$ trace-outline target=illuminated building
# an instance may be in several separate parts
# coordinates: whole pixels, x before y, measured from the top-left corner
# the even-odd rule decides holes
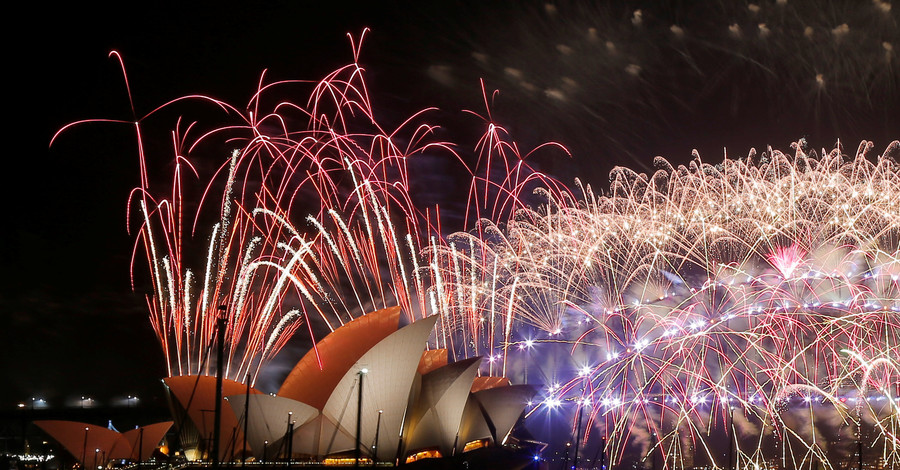
[[[243,443],[243,426],[245,409],[247,413],[247,448],[257,460],[296,459],[324,462],[354,460],[357,437],[363,461],[392,462],[451,456],[479,448],[502,444],[535,391],[529,386],[512,386],[506,378],[476,377],[481,357],[450,363],[446,349],[424,350],[438,317],[428,317],[400,327],[401,310],[396,307],[374,312],[347,323],[324,338],[299,361],[288,375],[277,395],[266,395],[233,381],[226,381],[225,394],[228,405],[222,419],[222,457],[240,455]],[[173,377],[165,380],[167,385],[201,437],[211,435],[212,414],[201,411],[213,409],[214,378]],[[203,453],[198,451],[192,457],[199,458]]]

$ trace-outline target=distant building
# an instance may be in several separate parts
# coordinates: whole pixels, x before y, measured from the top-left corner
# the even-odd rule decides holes
[[[140,427],[123,433],[104,427],[81,422],[53,420],[39,420],[34,423],[59,443],[84,467],[91,465],[95,468],[99,466],[106,466],[107,462],[118,460],[137,462],[150,458],[172,425],[172,421],[163,422]]]

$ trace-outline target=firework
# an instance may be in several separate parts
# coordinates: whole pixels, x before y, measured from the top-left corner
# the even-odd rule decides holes
[[[817,131],[830,140],[835,135],[890,138],[897,119],[884,110],[897,106],[900,66],[895,54],[900,40],[896,7],[885,1],[831,1],[824,5],[799,1],[769,0],[750,2],[721,1],[711,5],[676,2],[625,2],[607,3],[558,1],[479,5],[470,8],[464,22],[446,24],[445,15],[434,15],[442,20],[426,26],[431,35],[436,28],[449,38],[450,52],[439,54],[429,50],[422,60],[432,64],[427,73],[435,84],[453,91],[453,100],[466,100],[474,91],[472,85],[480,77],[509,97],[501,103],[512,111],[505,117],[520,138],[563,140],[577,155],[631,156],[634,167],[647,165],[646,155],[670,150],[659,143],[677,141],[687,133],[703,136],[710,131],[747,135],[747,116],[760,116],[779,123],[774,126],[753,122],[770,138],[787,139]],[[570,173],[574,176],[604,176],[612,167],[594,161]],[[571,170],[561,166],[553,169],[559,177]],[[717,139],[717,135],[706,135],[706,141]]]
[[[392,285],[399,289],[410,285],[386,282],[399,275],[407,280],[402,262],[386,276],[380,271],[382,266],[396,266],[400,247],[415,249],[418,216],[408,197],[406,158],[442,144],[426,140],[431,128],[410,120],[391,132],[380,128],[369,105],[361,69],[355,62],[314,83],[306,106],[279,101],[266,110],[267,91],[292,85],[283,82],[261,86],[244,112],[222,105],[238,118],[238,124],[212,130],[187,143],[178,140],[176,149],[187,147],[196,152],[204,146],[221,145],[220,134],[235,151],[204,184],[200,204],[191,204],[183,192],[181,171],[191,163],[177,153],[171,196],[153,198],[145,168],[142,172],[142,184],[135,199],[141,216],[138,240],[146,256],[154,293],[147,298],[152,320],[173,375],[210,373],[209,348],[213,341],[215,320],[222,312],[229,322],[225,338],[228,352],[226,374],[239,380],[249,373],[253,382],[261,369],[278,351],[304,321],[323,321],[329,330],[386,302],[407,300],[413,295],[392,295]],[[213,220],[205,249],[205,266],[199,276],[188,268],[183,249],[192,218],[196,227]],[[388,224],[399,213],[406,222],[397,228]],[[343,294],[346,285],[354,295],[333,295],[333,290]],[[197,210],[192,214],[183,213],[188,204]],[[404,303],[407,313],[419,310]],[[288,127],[297,122],[303,123],[299,130]],[[396,233],[413,234],[401,240]]]
[[[363,68],[355,61],[317,81],[262,83],[247,105],[239,108],[209,97],[194,95],[177,99],[136,120],[142,182],[129,199],[129,224],[137,234],[134,257],[146,260],[152,293],[146,296],[150,320],[161,344],[170,375],[209,374],[214,365],[209,357],[219,316],[227,318],[225,374],[231,379],[256,381],[261,371],[305,321],[309,335],[325,334],[360,314],[398,304],[411,321],[425,316],[437,299],[426,291],[431,282],[429,262],[420,256],[427,246],[443,245],[441,216],[436,207],[414,202],[412,177],[433,170],[428,163],[436,160],[461,182],[464,203],[459,209],[463,223],[451,227],[462,230],[481,217],[498,218],[524,208],[522,193],[535,186],[566,190],[530,168],[504,130],[478,114],[486,129],[482,140],[472,145],[476,160],[468,164],[449,143],[437,139],[437,127],[425,120],[428,110],[417,112],[392,129],[381,124],[371,106]],[[161,109],[186,100],[211,103],[235,124],[200,131],[198,123],[179,125],[172,131],[174,170],[170,183],[152,180],[142,144],[146,122]],[[229,147],[233,149],[211,174],[203,174],[195,165],[193,155]],[[305,105],[281,99],[296,94],[297,87],[307,87]],[[354,59],[358,59],[359,43],[351,38]],[[138,264],[132,264],[132,284]],[[447,344],[442,335],[434,343]]]
[[[572,400],[589,413],[583,442],[598,434],[606,436],[612,459],[620,461],[628,447],[642,441],[644,463],[657,451],[670,466],[690,465],[695,454],[719,466],[726,462],[716,453],[712,428],[736,427],[739,420],[757,429],[752,438],[775,433],[783,446],[785,463],[797,466],[833,461],[823,434],[835,433],[835,426],[809,403],[827,404],[845,427],[868,421],[872,429],[864,438],[888,462],[898,463],[898,333],[900,329],[900,168],[890,156],[900,150],[896,140],[873,162],[866,157],[872,145],[864,142],[849,160],[837,149],[817,156],[798,143],[793,157],[774,151],[711,165],[696,158],[688,167],[675,167],[659,158],[657,172],[646,176],[624,168],[613,171],[611,187],[600,196],[585,186],[579,199],[553,199],[540,210],[523,210],[501,225],[485,221],[478,234],[458,233],[434,253],[446,303],[439,306],[442,314],[457,319],[459,336],[472,339],[465,354],[497,357],[497,370],[509,375],[510,355],[527,342],[564,344],[579,366],[553,371],[552,384],[540,409]],[[740,463],[765,465],[758,441],[738,448]],[[805,421],[785,407],[798,396],[809,408]],[[542,338],[525,336],[535,329],[542,332]]]
[[[375,309],[400,304],[409,320],[440,314],[433,346],[448,348],[456,358],[486,357],[481,373],[548,382],[548,392],[531,417],[570,402],[583,411],[571,423],[582,444],[604,437],[611,461],[620,462],[636,450],[645,463],[659,455],[667,467],[690,466],[696,456],[721,466],[713,429],[730,429],[738,463],[763,465],[777,451],[764,451],[763,441],[775,438],[781,459],[799,467],[821,461],[836,467],[829,439],[854,431],[892,465],[898,462],[898,311],[900,307],[900,173],[894,159],[900,147],[896,141],[872,162],[867,143],[849,160],[838,149],[817,155],[798,142],[793,157],[774,150],[712,165],[695,158],[691,165],[676,167],[659,158],[659,170],[648,176],[623,168],[613,171],[611,187],[599,194],[578,183],[575,192],[530,167],[507,132],[493,122],[486,92],[483,139],[467,147],[445,141],[425,110],[390,128],[373,111],[355,43],[353,63],[316,82],[279,82],[263,85],[241,109],[204,96],[238,123],[200,133],[193,124],[175,129],[175,171],[170,185],[153,183],[141,151],[141,184],[131,198],[137,255],[146,260],[152,293],[146,297],[150,316],[172,375],[209,373],[216,317],[226,315],[227,376],[252,381],[302,325],[313,337]],[[414,186],[436,160],[463,188],[455,225],[433,204],[420,202]],[[236,148],[207,176],[192,164],[208,149]],[[531,348],[561,349],[567,357],[530,355]],[[304,86],[305,105],[280,99]],[[139,138],[145,118],[136,119]],[[545,204],[531,206],[535,193]]]

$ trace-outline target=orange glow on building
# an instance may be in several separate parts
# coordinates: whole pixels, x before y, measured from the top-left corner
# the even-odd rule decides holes
[[[357,459],[349,457],[332,457],[324,459],[323,464],[327,466],[348,466],[355,465]],[[373,461],[369,458],[360,458],[360,466],[371,466]]]
[[[463,453],[471,451],[477,449],[489,446],[491,440],[487,439],[480,439],[474,440],[466,443],[463,449]]]
[[[409,464],[410,463],[420,460],[432,458],[441,458],[442,456],[441,452],[435,448],[430,448],[418,451],[408,456],[405,463]]]

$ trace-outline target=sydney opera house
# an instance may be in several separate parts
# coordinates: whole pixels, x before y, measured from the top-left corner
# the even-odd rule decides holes
[[[530,385],[512,385],[507,378],[478,376],[480,357],[450,363],[446,349],[425,349],[437,317],[426,318],[401,327],[399,306],[374,312],[349,322],[319,341],[292,369],[276,394],[265,394],[239,382],[223,379],[218,449],[220,461],[249,460],[258,462],[291,461],[326,464],[364,464],[434,466],[451,458],[467,458],[499,452],[514,443],[517,450],[530,449],[541,444],[509,437],[534,391]],[[178,376],[164,379],[181,447],[187,461],[209,459],[214,445],[216,377],[209,376]],[[137,450],[136,431],[129,431],[128,445],[122,444],[123,438],[110,435],[100,441],[83,444],[85,435],[93,439],[115,432],[103,429],[84,431],[82,423],[37,424],[67,448],[78,461],[89,465],[96,449],[103,448],[104,455],[136,459],[136,452],[147,456],[173,422],[157,424],[152,433],[142,434],[144,448]]]

